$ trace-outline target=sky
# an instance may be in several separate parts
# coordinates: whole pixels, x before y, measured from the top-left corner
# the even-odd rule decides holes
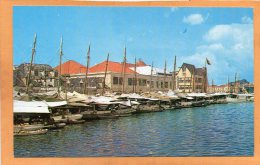
[[[91,56],[90,65],[92,66],[105,60],[108,53],[110,54],[110,60],[120,62],[123,60],[124,47],[126,46],[127,54],[127,62],[134,63],[134,58],[141,59],[147,64],[152,64],[153,61],[155,67],[163,68],[166,59],[167,63],[167,70],[172,71],[174,56],[177,58],[177,67],[180,67],[184,62],[192,64],[199,68],[205,66],[205,60],[207,57],[212,64],[207,66],[209,83],[213,79],[215,84],[226,84],[229,76],[230,81],[234,81],[236,72],[240,79],[246,79],[252,83],[254,79],[253,14],[253,8],[202,8],[180,7],[52,7],[48,6],[42,7],[33,7],[15,6],[13,10],[13,62],[15,66],[25,62],[30,62],[32,45],[35,33],[37,37],[36,53],[34,63],[48,64],[54,67],[59,64],[59,51],[61,35],[63,39],[63,62],[70,60],[74,60],[86,66],[86,57],[88,46],[91,43]]]

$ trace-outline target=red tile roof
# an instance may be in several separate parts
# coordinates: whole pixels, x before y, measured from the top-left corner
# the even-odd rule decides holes
[[[123,63],[109,61],[108,64],[107,72],[108,71],[109,71],[117,73],[121,73],[122,71]],[[106,61],[104,61],[100,63],[89,68],[89,72],[92,73],[101,72],[105,72],[106,65]],[[128,68],[134,66],[134,64],[132,64],[126,63],[125,73],[136,73],[132,70]]]
[[[69,60],[61,65],[61,74],[74,74],[85,73],[87,68],[83,65],[75,61],[71,60]],[[121,73],[122,71],[123,63],[110,61],[108,63],[108,71],[109,71],[117,73]],[[107,61],[104,61],[100,63],[93,66],[89,68],[89,73],[104,72],[105,72],[106,62]],[[135,65],[130,63],[126,63],[125,73],[136,73],[132,70],[128,68],[130,67],[134,67]],[[144,62],[139,60],[137,63],[137,66],[147,66]],[[55,68],[59,73],[59,66],[56,66]]]
[[[75,61],[71,60],[70,60],[66,62],[61,65],[61,74],[72,74],[85,73],[86,71],[86,67],[83,65]],[[59,66],[56,66],[55,69],[59,72],[60,70]]]

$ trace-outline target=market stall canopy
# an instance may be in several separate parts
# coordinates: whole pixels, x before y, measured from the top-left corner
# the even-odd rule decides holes
[[[47,106],[46,102],[42,101],[30,101],[28,102],[24,101],[20,101],[14,100],[14,104],[13,111],[15,113],[50,113],[48,109],[48,104]]]
[[[57,102],[47,102],[45,103],[49,106],[47,107],[57,107],[65,105],[67,105],[67,101],[59,101]]]
[[[188,93],[187,96],[190,97],[206,97],[206,93]]]

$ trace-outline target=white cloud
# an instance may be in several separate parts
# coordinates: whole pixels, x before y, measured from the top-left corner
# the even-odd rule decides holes
[[[195,53],[190,56],[183,57],[180,61],[191,63],[196,65],[196,67],[201,67],[205,65],[205,59],[206,57],[211,61],[212,65],[208,66],[208,70],[209,82],[212,78],[218,84],[226,82],[228,76],[233,77],[236,72],[240,73],[240,78],[245,78],[252,82],[253,76],[254,65],[253,36],[253,24],[229,24],[227,25],[217,25],[208,30],[203,37],[203,45],[199,45],[196,49]]]
[[[252,37],[253,39],[253,28],[252,24],[232,24],[228,25],[217,25],[212,28],[205,34],[203,38],[207,41],[212,43],[219,42],[223,42],[225,45],[232,46],[239,43],[243,45],[245,48],[252,47],[253,42]]]
[[[241,18],[241,22],[245,24],[252,24],[253,22],[252,18],[247,16],[245,16]]]
[[[192,14],[188,16],[183,18],[183,22],[186,23],[193,25],[197,25],[203,23],[204,21],[204,19],[202,15],[200,14]]]
[[[232,32],[233,30],[231,26],[229,25],[218,25],[209,30],[207,34],[203,37],[207,40],[210,41],[215,41],[225,38],[223,37],[228,37],[234,33]]]
[[[224,46],[220,43],[212,43],[214,44],[206,45],[202,45],[197,47],[197,51],[206,51],[204,50],[211,51],[219,51],[224,49]]]

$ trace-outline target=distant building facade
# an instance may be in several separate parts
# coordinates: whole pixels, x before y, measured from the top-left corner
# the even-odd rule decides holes
[[[115,92],[121,92],[123,91],[127,93],[134,92],[146,92],[150,90],[153,91],[168,91],[169,89],[173,89],[173,78],[172,73],[167,71],[164,75],[164,70],[157,68],[153,68],[153,71],[151,75],[152,67],[146,64],[142,61],[138,61],[136,64],[136,73],[135,70],[135,64],[127,63],[125,65],[125,70],[123,67],[123,63],[118,62],[108,61],[107,71],[105,83],[105,87],[106,91]],[[78,62],[72,61],[69,66],[67,62],[61,65],[63,75],[64,74],[70,74],[70,85],[71,90],[75,90],[79,92],[83,92],[83,88],[85,80],[86,68],[82,70],[83,67]],[[103,87],[103,83],[105,75],[106,65],[106,60],[100,63],[89,68],[88,79],[88,89],[93,92],[100,93]],[[78,70],[72,73],[71,70]],[[122,74],[124,69],[125,76]],[[60,68],[57,65],[56,69]],[[124,76],[124,82],[122,81]]]
[[[179,70],[177,74],[177,87],[180,91],[184,93],[197,92],[207,92],[208,79],[207,78],[207,72],[205,67],[203,68],[197,68],[193,65],[191,64],[183,63]]]
[[[30,85],[36,87],[55,87],[57,83],[58,72],[49,65],[45,64],[33,64],[32,67],[31,76],[31,80]],[[28,78],[30,68],[30,64],[28,63],[24,63],[20,65],[13,68],[13,86],[22,87],[26,87],[26,83]]]
[[[230,87],[226,84],[224,85],[218,85],[220,86],[216,85],[212,85],[208,86],[208,93],[226,93],[230,92]]]
[[[191,92],[205,92],[207,88],[207,74],[205,68],[197,68],[193,65],[185,63],[174,73],[166,70],[150,66],[139,60],[136,64],[128,63],[122,64],[124,63],[109,61],[104,61],[89,68],[88,70],[87,89],[91,94],[100,93],[103,88],[103,83],[105,80],[105,90],[111,92],[124,92],[128,93],[133,92],[140,93],[138,92],[158,91],[179,90],[186,93]],[[61,65],[54,68],[48,65],[42,64],[34,64],[32,70],[31,80],[34,80],[31,84],[35,87],[57,87],[60,69],[61,71],[62,79],[61,83],[63,87],[67,87],[69,91],[75,91],[83,93],[87,68],[83,65],[73,60],[69,60]],[[27,77],[29,73],[29,64],[25,63],[18,66],[14,67],[14,86],[26,87]],[[107,68],[106,79],[104,80],[106,67],[107,63]]]

